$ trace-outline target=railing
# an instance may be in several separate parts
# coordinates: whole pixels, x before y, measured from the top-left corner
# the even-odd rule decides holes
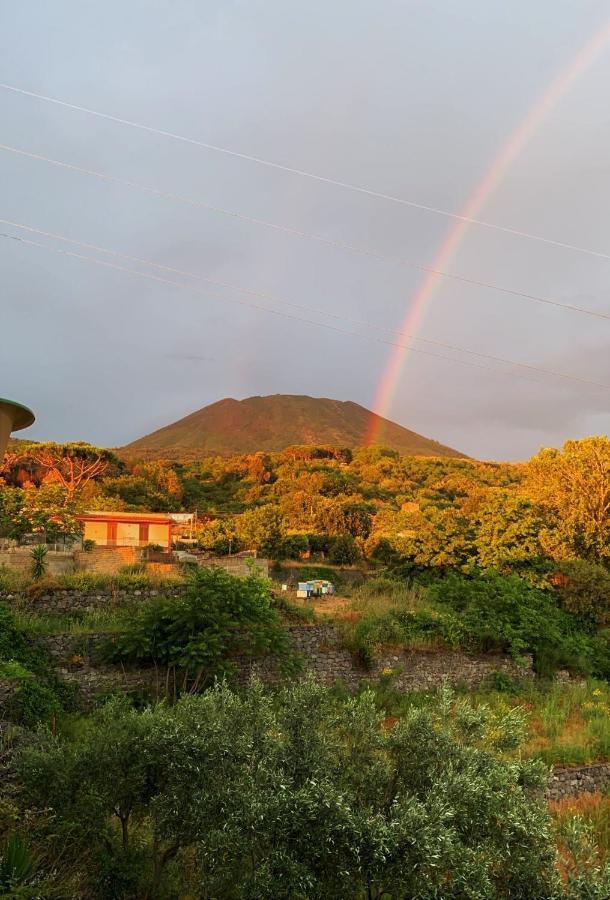
[[[148,547],[154,542],[125,537],[127,538],[115,539],[106,539],[103,541],[95,542],[95,549],[102,548],[143,548]],[[159,546],[164,546],[163,544],[159,544]]]

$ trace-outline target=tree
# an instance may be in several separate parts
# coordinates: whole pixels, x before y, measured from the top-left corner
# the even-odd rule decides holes
[[[371,506],[365,503],[358,497],[340,495],[326,501],[320,508],[318,515],[317,526],[325,533],[332,536],[349,534],[353,537],[367,538],[370,533],[372,526]]]
[[[521,494],[510,493],[504,489],[492,489],[486,493],[476,515],[477,522],[475,543],[478,565],[484,568],[504,569],[504,567],[517,568],[531,564],[545,555],[543,544],[544,536],[549,529],[549,514],[544,508],[533,503]]]
[[[444,567],[467,568],[472,565],[475,555],[474,543],[475,535],[473,520],[454,506],[442,509],[434,506],[430,506],[410,518],[410,529],[406,531],[397,545],[404,557],[409,558],[419,566],[430,567]]]
[[[64,488],[58,484],[44,484],[38,488],[31,484],[19,491],[19,502],[15,503],[15,496],[9,501],[10,511],[10,521],[6,523],[9,537],[19,538],[26,534],[44,534],[47,539],[54,540],[62,536],[75,537],[80,533],[80,526],[76,518],[77,506],[73,499],[68,501]],[[0,490],[2,495],[9,489],[5,488]]]
[[[144,508],[154,512],[179,511],[181,506],[182,496],[182,490],[179,478],[173,468],[164,462],[140,463],[134,466],[131,473],[122,475],[117,478],[106,480],[104,486],[105,492],[111,496],[120,498],[127,507],[133,509]]]
[[[244,546],[249,549],[255,549],[262,554],[273,557],[280,547],[284,532],[282,518],[276,507],[269,505],[249,509],[235,520],[236,534]]]
[[[544,449],[527,464],[526,490],[532,498],[557,512],[564,541],[574,554],[596,560],[601,560],[610,557],[610,440],[606,435],[565,442],[562,450]]]
[[[555,579],[556,589],[562,605],[567,611],[586,620],[595,626],[607,626],[610,613],[610,572],[604,566],[582,560],[574,560],[560,564]]]
[[[22,451],[22,459],[30,460],[43,471],[45,482],[59,484],[65,489],[66,505],[72,501],[76,492],[93,480],[99,478],[108,472],[111,465],[119,465],[117,457],[110,451],[81,442],[60,444],[50,442],[29,445]]]
[[[332,564],[339,565],[350,565],[356,562],[361,556],[359,549],[353,537],[347,533],[330,539],[329,547],[329,560]]]
[[[311,680],[286,686],[273,696],[254,681],[241,695],[220,684],[200,697],[183,698],[173,708],[161,705],[137,713],[124,702],[112,702],[72,736],[42,739],[21,753],[19,767],[22,807],[50,814],[46,840],[91,863],[91,846],[106,846],[117,872],[121,855],[132,852],[131,829],[141,821],[149,824],[138,836],[146,842],[148,894],[140,882],[123,895],[230,897],[236,900],[308,897],[443,900],[482,898],[512,900],[557,900],[580,896],[602,898],[609,871],[594,871],[580,895],[561,883],[549,814],[543,801],[544,771],[539,763],[507,758],[506,751],[517,748],[525,730],[521,711],[513,709],[494,717],[486,707],[475,709],[446,690],[425,706],[411,707],[394,727],[380,727],[384,715],[369,692],[343,702]],[[164,878],[169,866],[186,849],[188,864],[174,867],[171,883]],[[118,841],[109,823],[119,823]],[[97,884],[95,869],[89,879]]]

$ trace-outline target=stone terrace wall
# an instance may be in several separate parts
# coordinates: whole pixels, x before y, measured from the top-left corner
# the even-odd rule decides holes
[[[124,606],[134,602],[141,602],[159,597],[180,596],[184,591],[183,586],[174,584],[165,588],[119,589],[112,591],[102,591],[94,592],[75,589],[66,589],[52,590],[34,599],[22,594],[0,593],[0,600],[6,600],[17,605],[28,606],[32,612],[40,613],[57,614],[98,610],[115,606]]]
[[[144,555],[140,548],[132,547],[95,547],[90,551],[74,550],[74,560],[75,568],[79,570],[97,574],[117,574],[123,567],[140,563]]]
[[[576,768],[556,768],[551,775],[546,796],[548,800],[557,801],[569,797],[587,793],[603,792],[610,784],[610,763],[600,763]]]
[[[497,654],[490,654],[474,656],[457,651],[403,651],[383,655],[373,669],[368,671],[359,666],[342,643],[339,631],[332,625],[299,626],[291,626],[288,630],[293,650],[302,657],[304,671],[312,673],[321,682],[328,684],[341,680],[350,688],[356,688],[362,681],[377,678],[386,670],[391,670],[394,677],[393,683],[397,689],[405,691],[438,687],[446,677],[452,683],[463,683],[472,687],[479,686],[496,672],[502,672],[514,678],[533,678],[532,664],[520,666],[511,658]],[[276,681],[280,678],[275,666],[265,661],[240,660],[240,681],[244,682],[252,671],[257,671],[265,680]]]
[[[517,678],[532,676],[531,668],[518,666],[512,659],[495,654],[472,656],[455,651],[451,653],[410,651],[382,658],[372,671],[367,671],[357,665],[348,650],[342,646],[340,634],[333,625],[300,626],[296,625],[288,629],[291,646],[302,661],[304,673],[312,673],[316,679],[328,685],[341,680],[351,689],[355,689],[362,681],[376,678],[390,667],[395,675],[395,684],[399,691],[432,688],[440,685],[445,678],[454,683],[460,682],[474,687],[479,685],[495,672],[503,672]],[[44,646],[57,662],[58,666],[69,671],[77,678],[78,669],[104,666],[104,647],[112,637],[112,633],[63,633],[37,636],[36,640]],[[243,683],[256,671],[268,683],[277,683],[281,677],[276,661],[238,657],[235,661],[239,668],[237,681]]]
[[[23,575],[31,575],[32,564],[31,548],[15,548],[10,550],[0,551],[0,567],[4,566]],[[55,576],[74,571],[74,560],[72,552],[52,551],[47,552],[45,563],[48,574]]]
[[[55,661],[57,674],[63,681],[76,686],[79,690],[81,705],[89,709],[97,696],[109,693],[139,690],[147,690],[154,696],[160,696],[162,692],[159,673],[154,667],[146,668],[109,664],[105,662],[105,647],[112,641],[113,633],[63,633],[37,636],[35,640],[39,645],[43,646]]]

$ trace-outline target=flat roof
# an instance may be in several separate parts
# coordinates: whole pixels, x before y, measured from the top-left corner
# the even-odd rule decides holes
[[[126,523],[127,522],[137,522],[159,524],[174,524],[173,520],[167,514],[161,513],[114,511],[88,511],[84,513],[77,515],[76,518],[81,521],[114,521]]]
[[[16,431],[28,427],[34,423],[35,417],[32,411],[22,404],[0,397],[0,408],[5,407],[10,407],[13,418],[13,422],[12,431]]]

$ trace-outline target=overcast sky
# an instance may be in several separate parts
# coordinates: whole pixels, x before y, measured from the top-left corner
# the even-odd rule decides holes
[[[531,105],[610,17],[607,0],[347,0],[61,1],[0,0],[0,81],[184,136],[457,213]],[[374,337],[392,340],[423,278],[420,272],[0,150],[0,218],[245,288],[249,294],[73,246],[75,252],[191,286],[178,287],[56,252],[62,242],[29,234],[44,248],[0,237],[0,394],[30,405],[38,416],[30,437],[120,445],[222,397],[292,392],[350,400],[372,407],[392,348]],[[181,142],[0,89],[0,143],[249,216],[426,264],[434,260],[453,220]],[[569,438],[608,431],[610,390],[504,367],[462,354],[448,354],[478,366],[409,353],[392,400],[390,416],[403,425],[481,458],[519,459]],[[484,220],[610,254],[610,45],[570,88],[540,126],[479,213]],[[610,322],[440,278],[417,335],[610,385]],[[610,313],[610,260],[472,225],[449,266],[452,273]],[[1,233],[25,236],[14,226],[0,225]],[[289,314],[281,317],[255,308],[258,304]],[[367,321],[389,333],[359,326],[349,320]],[[303,318],[332,325],[333,329],[301,322]]]

